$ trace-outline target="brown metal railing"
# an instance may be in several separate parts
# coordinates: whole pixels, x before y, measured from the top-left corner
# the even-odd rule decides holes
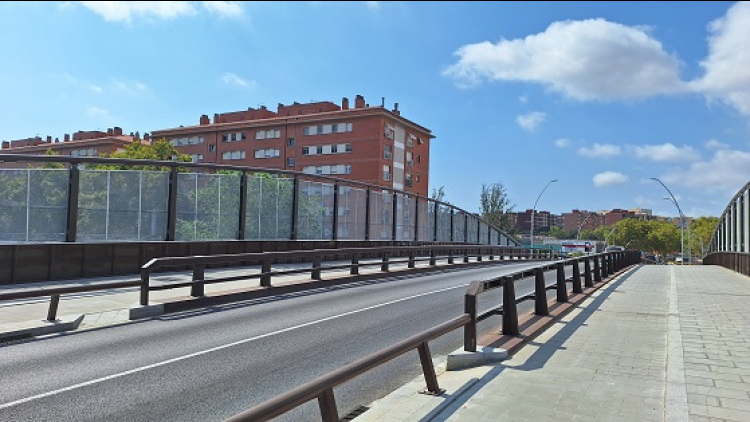
[[[82,286],[71,286],[50,288],[32,289],[25,289],[20,291],[4,293],[0,293],[0,302],[14,300],[43,297],[50,297],[50,305],[48,309],[47,321],[55,321],[61,295],[66,294],[72,294],[123,288],[134,287],[140,286],[141,281],[137,279],[105,283],[99,283]]]
[[[705,256],[701,262],[705,265],[717,265],[745,275],[750,277],[750,254],[738,252],[717,252],[711,253]]]
[[[310,272],[312,280],[322,280],[321,271],[330,270],[350,269],[350,274],[357,275],[360,268],[368,266],[380,266],[381,272],[388,272],[391,264],[406,263],[409,268],[413,268],[418,261],[429,261],[429,266],[436,266],[439,259],[447,259],[447,264],[452,266],[457,258],[462,258],[466,264],[472,257],[481,262],[485,255],[492,261],[496,255],[501,259],[549,259],[553,257],[551,251],[532,251],[525,248],[476,245],[439,245],[437,246],[416,246],[334,249],[217,255],[155,258],[142,266],[141,273],[141,289],[140,304],[146,307],[149,303],[149,291],[191,287],[191,296],[196,297],[204,296],[206,284],[253,279],[259,279],[259,287],[272,287],[272,277],[277,276]],[[226,264],[235,265],[251,262],[260,263],[261,273],[251,273],[208,279],[205,275],[206,267]],[[152,285],[150,281],[152,273],[175,267],[192,269],[193,275],[190,281]],[[311,267],[280,270],[273,270],[273,264],[287,262],[293,257],[297,262],[309,262]],[[323,261],[338,257],[349,259],[351,263],[323,265]],[[374,256],[380,260],[372,262],[359,262],[362,256]]]
[[[313,399],[317,399],[323,422],[336,422],[340,421],[332,388],[418,347],[428,393],[441,394],[429,351],[427,342],[464,326],[464,350],[476,351],[477,336],[476,323],[493,315],[503,315],[502,334],[515,336],[519,335],[517,304],[526,300],[535,300],[535,314],[548,315],[546,290],[557,289],[557,301],[564,302],[568,300],[567,283],[572,283],[573,293],[583,293],[583,287],[595,287],[595,283],[600,283],[607,277],[629,266],[640,263],[640,251],[623,251],[598,254],[564,260],[523,270],[491,280],[471,282],[465,296],[465,313],[451,320],[356,361],[293,390],[289,391],[229,418],[226,422],[259,422],[266,421],[283,414]],[[503,287],[503,305],[481,313],[477,312],[477,297],[482,292]],[[514,281],[535,276],[535,293],[515,297]],[[544,272],[554,270],[557,274],[555,283],[545,285]],[[573,265],[573,276],[566,278],[564,269],[565,265]],[[580,272],[579,262],[584,262],[584,272]],[[584,286],[580,283],[584,277]]]

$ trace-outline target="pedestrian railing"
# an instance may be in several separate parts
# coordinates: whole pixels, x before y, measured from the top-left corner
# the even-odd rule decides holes
[[[430,266],[437,266],[439,260],[447,261],[447,265],[455,264],[456,259],[462,259],[465,264],[473,258],[477,261],[482,261],[484,256],[493,261],[497,256],[500,260],[515,259],[550,259],[554,256],[551,250],[530,250],[524,248],[476,245],[440,245],[436,246],[415,246],[393,247],[326,249],[295,251],[198,256],[154,258],[141,267],[141,288],[140,305],[148,306],[151,291],[190,287],[190,295],[194,297],[205,296],[205,285],[224,282],[259,279],[259,287],[272,287],[272,277],[303,273],[310,273],[311,280],[321,280],[323,271],[349,269],[351,275],[358,275],[360,268],[378,266],[382,272],[388,272],[391,265],[405,263],[409,269],[415,268],[417,262],[428,261]],[[206,277],[206,267],[228,265],[239,265],[243,263],[261,265],[260,272],[250,271],[237,275],[210,278]],[[151,282],[151,275],[171,268],[176,268],[192,270],[192,280],[155,284]],[[309,263],[308,267],[287,269],[273,269],[274,264],[286,263],[290,261]],[[349,263],[336,263],[337,260],[349,260]],[[365,262],[360,260],[365,257],[374,258]]]
[[[555,289],[557,302],[568,302],[567,283],[572,283],[572,293],[583,293],[583,287],[593,287],[614,273],[641,262],[638,250],[597,254],[563,260],[522,270],[493,279],[472,282],[468,288],[465,297],[465,313],[453,319],[347,365],[341,368],[229,418],[225,422],[257,422],[266,421],[283,414],[311,400],[317,399],[322,422],[336,422],[340,421],[333,390],[337,386],[359,375],[396,358],[411,350],[418,349],[421,364],[426,384],[426,393],[437,395],[442,394],[429,350],[429,341],[460,328],[464,327],[464,351],[475,352],[477,345],[476,323],[495,315],[502,315],[502,335],[519,336],[519,329],[517,304],[527,300],[535,300],[535,315],[549,315],[548,307],[547,290]],[[503,287],[502,305],[480,313],[477,309],[477,296],[483,292]],[[516,298],[514,281],[535,276],[535,292]],[[544,274],[548,271],[556,271],[555,283],[545,284]],[[572,277],[566,277],[565,268],[572,265]],[[584,265],[584,271],[579,270],[581,261]]]

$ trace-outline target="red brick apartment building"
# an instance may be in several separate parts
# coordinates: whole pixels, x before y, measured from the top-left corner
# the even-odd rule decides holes
[[[329,101],[287,105],[279,104],[276,113],[263,106],[242,111],[214,114],[212,122],[207,115],[200,116],[199,125],[151,131],[151,139],[166,138],[182,153],[192,156],[195,162],[219,163],[273,169],[283,169],[321,175],[328,175],[410,192],[428,197],[429,152],[430,140],[434,137],[429,130],[401,116],[396,102],[392,110],[385,109],[384,100],[380,106],[369,106],[362,95],[357,95],[352,108],[348,98],[343,98],[340,106]]]
[[[121,150],[138,138],[138,134],[125,135],[120,127],[114,127],[105,131],[77,131],[72,136],[66,133],[61,142],[58,137],[53,140],[50,135],[44,139],[38,136],[31,138],[8,141],[3,141],[0,145],[0,153],[11,154],[44,155],[49,149],[59,155],[81,157],[95,157]],[[27,163],[22,163],[15,167],[27,167]],[[146,134],[142,142],[148,142],[148,135]],[[7,163],[2,167],[9,167],[14,165]]]

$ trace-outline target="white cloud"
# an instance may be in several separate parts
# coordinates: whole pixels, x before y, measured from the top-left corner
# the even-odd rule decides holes
[[[81,80],[67,73],[62,75],[62,78],[68,83],[72,85],[79,86],[98,94],[103,92],[103,89],[99,86],[89,82]]]
[[[621,153],[621,149],[619,146],[610,144],[602,144],[596,143],[589,147],[583,147],[579,148],[578,153],[581,155],[592,158],[602,157],[603,158],[607,158],[619,155]]]
[[[672,185],[680,185],[692,190],[703,191],[707,193],[722,193],[731,197],[750,180],[750,153],[743,151],[721,149],[716,151],[710,161],[703,161],[691,164],[688,169],[675,169],[659,178],[666,183]]]
[[[555,141],[555,145],[560,148],[564,148],[569,146],[570,145],[570,141],[569,140],[564,138],[560,138]]]
[[[703,77],[691,83],[696,90],[705,94],[710,100],[723,102],[735,108],[744,115],[750,116],[750,71],[750,42],[750,2],[736,2],[727,12],[725,16],[712,22],[709,26],[710,35],[708,40],[709,54],[700,64],[705,72]]]
[[[519,97],[519,102],[522,104],[527,104],[528,102],[528,97],[527,95],[523,95]]]
[[[534,131],[537,127],[540,124],[546,120],[546,113],[535,111],[526,114],[517,116],[516,121],[519,126],[525,130],[530,131]]]
[[[693,147],[686,145],[679,147],[676,146],[671,143],[665,143],[660,145],[653,145],[635,146],[633,147],[636,157],[655,162],[670,162],[695,161],[700,159],[700,155]]]
[[[134,81],[126,81],[116,80],[112,83],[114,83],[115,87],[127,94],[132,96],[136,96],[144,94],[148,92],[148,87],[144,84],[140,82]]]
[[[108,111],[107,110],[92,106],[92,107],[87,108],[86,113],[86,115],[93,118],[104,119],[110,119],[111,117]]]
[[[726,144],[714,139],[712,139],[704,143],[706,148],[711,149],[726,149],[730,146]]]
[[[509,40],[504,39],[494,44],[488,41],[462,46],[455,53],[459,60],[444,71],[444,75],[451,77],[461,86],[472,86],[485,80],[496,81],[518,81],[539,83],[565,95],[580,100],[600,100],[630,98],[639,98],[687,91],[687,86],[679,79],[680,61],[665,51],[660,42],[651,37],[644,28],[632,27],[599,19],[590,19],[581,21],[561,21],[552,23],[544,32],[521,39]]]
[[[200,4],[207,11],[226,17],[237,17],[243,15],[243,9],[239,1],[206,1],[202,2],[184,1],[81,1],[80,4],[103,17],[106,21],[119,22],[131,22],[134,18],[170,19],[199,13],[196,5]]]
[[[81,4],[85,7],[100,15],[107,21],[116,21],[130,22],[132,18],[136,17],[159,18],[167,19],[196,13],[192,2],[186,1],[82,1]]]
[[[228,72],[223,75],[221,79],[225,84],[230,85],[238,86],[242,88],[253,88],[258,84],[254,81],[250,80],[250,81],[246,80],[235,74],[230,72]]]
[[[205,9],[222,16],[229,17],[238,17],[243,15],[243,9],[240,2],[234,1],[204,1],[202,3]]]
[[[366,6],[370,9],[375,10],[380,8],[381,2],[379,1],[365,1]]]
[[[593,178],[593,182],[596,187],[602,187],[626,183],[628,179],[627,176],[623,175],[622,173],[610,171],[607,171],[602,173],[596,174]]]

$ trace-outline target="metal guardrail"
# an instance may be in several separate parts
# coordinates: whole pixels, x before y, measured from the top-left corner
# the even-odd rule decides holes
[[[410,337],[395,345],[383,349],[290,391],[226,419],[226,422],[259,422],[266,421],[283,414],[313,399],[318,399],[322,422],[339,422],[339,417],[333,391],[335,387],[352,378],[391,360],[410,350],[418,349],[427,387],[426,392],[437,395],[441,393],[427,342],[464,326],[464,350],[475,353],[477,337],[476,323],[493,315],[503,315],[502,333],[506,335],[519,336],[517,304],[526,300],[535,300],[535,315],[549,315],[547,304],[547,289],[557,289],[557,302],[568,302],[567,282],[571,282],[573,293],[583,293],[582,276],[586,287],[593,287],[608,276],[629,266],[640,263],[640,253],[636,251],[604,253],[559,261],[520,271],[490,280],[472,282],[466,292],[464,314],[420,334]],[[503,305],[481,313],[477,313],[477,297],[481,292],[503,287]],[[535,276],[535,293],[515,298],[514,281]],[[556,270],[556,282],[545,286],[544,271]],[[573,265],[573,276],[567,279],[563,268],[567,265]],[[581,273],[579,264],[583,260],[585,269]]]
[[[454,264],[456,258],[462,258],[464,262],[469,262],[470,257],[474,257],[480,262],[486,254],[492,261],[496,255],[502,259],[549,259],[553,257],[552,250],[530,250],[525,248],[475,245],[439,245],[437,246],[415,246],[393,247],[326,249],[295,251],[200,256],[154,258],[141,267],[141,286],[140,305],[145,306],[149,305],[149,291],[187,287],[191,287],[191,296],[196,297],[204,296],[206,284],[253,279],[259,279],[259,287],[272,287],[271,281],[273,276],[285,275],[309,272],[312,280],[322,280],[321,271],[330,270],[350,269],[350,275],[357,275],[362,267],[379,265],[382,272],[388,272],[391,264],[407,263],[408,268],[413,268],[418,261],[428,261],[431,266],[437,265],[437,259],[446,259],[449,265]],[[260,263],[262,272],[207,279],[205,275],[205,267],[226,264],[239,264],[251,262]],[[175,267],[192,269],[192,280],[183,282],[175,282],[158,285],[151,285],[151,273]],[[311,267],[273,271],[272,264],[287,262],[291,257],[298,261],[311,263]],[[351,259],[349,264],[323,265],[324,259],[337,257]],[[359,260],[364,256],[374,256],[381,261],[364,263]],[[396,257],[406,257],[399,260],[392,260]]]
[[[104,283],[100,283],[83,286],[71,286],[51,288],[31,289],[7,293],[0,293],[0,302],[5,301],[43,297],[49,297],[51,298],[47,316],[47,321],[55,321],[61,295],[66,294],[71,294],[114,289],[140,286],[140,280],[136,279],[116,282]]]
[[[744,275],[750,276],[750,253],[734,252],[728,252],[717,252],[711,253],[705,256],[701,262],[705,265],[718,265]]]

